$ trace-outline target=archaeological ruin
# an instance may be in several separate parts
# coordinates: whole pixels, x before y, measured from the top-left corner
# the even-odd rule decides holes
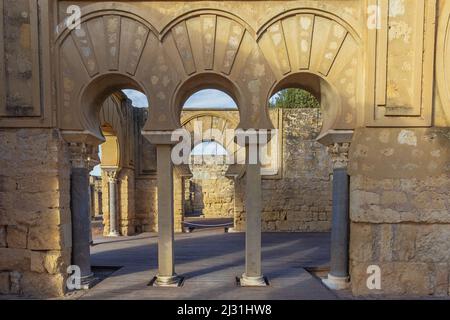
[[[213,292],[217,272],[244,291],[253,286],[264,292],[296,299],[295,290],[282,282],[284,261],[290,261],[289,282],[309,275],[317,290],[346,291],[351,297],[450,297],[450,0],[337,0],[228,1],[124,1],[0,0],[0,296],[62,297],[75,290],[68,285],[75,269],[82,291],[110,294],[114,279],[98,280],[96,267],[123,267],[121,259],[133,261],[116,273],[131,295],[135,284],[157,296],[165,286],[180,291],[201,277],[188,299],[204,286]],[[274,107],[271,102],[282,90],[294,88],[307,91],[320,107]],[[203,107],[186,107],[186,101],[199,92],[215,89],[233,100],[235,107],[214,107],[208,100]],[[138,107],[125,90],[133,90],[145,97],[147,105]],[[220,265],[207,267],[208,260],[200,260],[200,255],[215,257]],[[149,253],[136,260],[132,255],[144,248]],[[151,250],[131,244],[151,241]],[[278,260],[276,254],[289,247],[290,253]],[[234,251],[227,247],[236,240],[241,249]],[[210,251],[193,251],[208,246]],[[96,166],[99,175],[90,174]]]

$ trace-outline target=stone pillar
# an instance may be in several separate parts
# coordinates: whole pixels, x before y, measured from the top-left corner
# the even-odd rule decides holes
[[[102,200],[102,191],[101,180],[97,179],[95,181],[95,215],[96,217],[101,216],[103,215]]]
[[[245,200],[246,222],[246,232],[245,267],[245,271],[240,280],[242,286],[267,286],[262,272],[261,261],[261,212],[262,208],[261,187],[261,166],[259,156],[258,144],[254,145],[250,142],[246,147],[246,171]]]
[[[83,143],[77,143],[73,142],[69,144],[71,167],[71,178],[70,185],[72,228],[72,265],[76,265],[80,268],[81,274],[81,283],[83,288],[87,288],[93,279],[93,274],[91,270],[90,255],[90,239],[91,231],[90,208],[89,190],[90,152],[91,147]]]
[[[347,172],[349,143],[335,143],[328,148],[330,154],[332,158],[333,166],[333,200],[332,220],[331,243],[331,258],[330,271],[327,279],[322,280],[330,289],[337,290],[345,289],[349,287],[349,267],[348,263],[349,259],[349,177]]]
[[[159,286],[169,286],[176,285],[180,279],[175,272],[174,263],[174,208],[173,185],[173,166],[171,156],[172,145],[168,144],[159,144],[157,147],[157,186],[158,208],[158,273],[156,283]]]
[[[118,189],[117,187],[118,181],[117,177],[118,173],[118,169],[105,169],[108,177],[109,195],[109,224],[110,230],[108,236],[115,237],[120,236],[118,229],[118,208],[117,193]]]
[[[90,176],[89,179],[89,189],[90,207],[90,213],[91,219],[95,217],[95,187],[94,183],[95,183],[92,176]]]
[[[158,273],[154,285],[157,286],[178,286],[183,278],[175,274],[174,259],[174,207],[173,164],[171,156],[172,146],[178,142],[172,140],[172,131],[142,131],[143,136],[156,146],[157,158],[157,172],[158,226]]]

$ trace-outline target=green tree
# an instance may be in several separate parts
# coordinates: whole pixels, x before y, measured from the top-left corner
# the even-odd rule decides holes
[[[312,94],[307,91],[300,89],[290,88],[279,91],[271,100],[270,103],[270,108],[318,108],[321,106],[317,100]]]

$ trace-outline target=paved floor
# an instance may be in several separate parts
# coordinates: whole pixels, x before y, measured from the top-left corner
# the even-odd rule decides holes
[[[93,266],[123,266],[79,298],[84,299],[216,299],[222,300],[231,299],[337,299],[336,295],[322,285],[321,281],[307,272],[304,268],[317,267],[326,267],[329,260],[329,234],[269,233],[263,233],[263,269],[270,282],[270,286],[262,288],[241,288],[236,285],[236,277],[242,274],[244,266],[245,233],[224,233],[223,229],[215,230],[199,230],[192,233],[176,235],[175,254],[177,273],[185,277],[184,286],[177,288],[162,288],[147,286],[156,273],[157,263],[157,235],[148,233],[132,237],[110,238],[95,238],[95,244],[91,249]]]

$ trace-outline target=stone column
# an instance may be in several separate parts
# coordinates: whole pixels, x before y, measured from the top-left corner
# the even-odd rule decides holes
[[[246,232],[245,267],[245,271],[240,280],[241,286],[267,286],[262,272],[261,261],[261,212],[262,208],[261,183],[261,166],[259,156],[258,143],[256,142],[253,146],[251,142],[246,145],[246,173],[245,200],[246,222]]]
[[[154,286],[178,286],[182,279],[175,273],[174,260],[174,223],[173,164],[171,156],[172,146],[178,142],[172,140],[172,131],[143,131],[142,133],[152,144],[156,146],[157,158],[157,187],[158,209],[158,272]]]
[[[109,236],[114,237],[120,236],[118,229],[118,213],[117,192],[117,188],[118,178],[117,180],[118,170],[116,169],[105,169],[108,177],[109,195],[109,225],[110,229]]]
[[[333,199],[331,242],[331,257],[330,272],[327,279],[322,280],[330,289],[337,290],[345,289],[349,287],[349,268],[348,264],[349,258],[349,177],[347,172],[349,143],[336,143],[328,147],[329,152],[332,158],[333,166]]]
[[[96,217],[101,216],[103,215],[102,200],[102,191],[101,180],[96,179],[95,184],[95,215]]]
[[[172,145],[168,144],[159,144],[157,147],[157,185],[158,207],[158,272],[156,284],[160,286],[170,286],[178,283],[179,278],[175,272],[174,263],[174,208],[173,185],[173,166],[171,156]]]
[[[90,176],[89,179],[89,189],[90,207],[90,213],[91,219],[95,217],[95,187],[92,176]]]
[[[93,274],[91,270],[90,255],[90,237],[91,231],[89,190],[90,152],[91,147],[83,143],[72,143],[69,144],[71,167],[70,193],[71,199],[70,203],[71,207],[72,227],[72,265],[76,265],[80,268],[81,274],[81,283],[84,288],[88,288],[93,279]]]

